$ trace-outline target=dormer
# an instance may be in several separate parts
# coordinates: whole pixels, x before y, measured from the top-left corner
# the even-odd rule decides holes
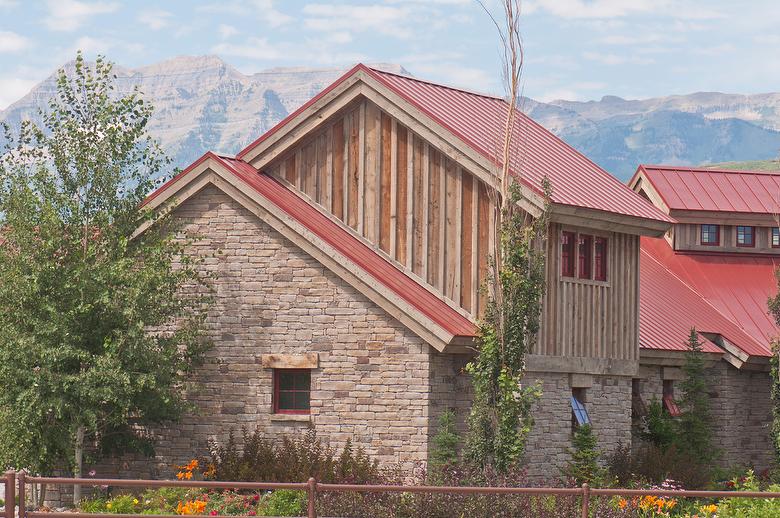
[[[765,255],[780,254],[780,231],[777,218],[780,211],[780,172],[723,170],[651,165],[640,165],[629,186],[678,222],[664,235],[671,247],[677,252],[759,254]]]

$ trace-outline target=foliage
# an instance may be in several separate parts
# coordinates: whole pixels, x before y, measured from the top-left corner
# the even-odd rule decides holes
[[[666,449],[676,443],[677,429],[674,418],[669,415],[658,400],[654,399],[649,403],[647,413],[643,416],[639,432],[639,436],[642,440],[651,444],[661,449]]]
[[[684,487],[692,489],[704,489],[710,484],[710,472],[700,470],[699,463],[673,445],[666,448],[660,447],[650,443],[643,443],[633,449],[629,446],[620,446],[607,458],[607,468],[610,476],[616,483],[618,487],[632,487],[645,484],[661,485],[670,480],[679,481]]]
[[[678,450],[683,451],[698,462],[700,469],[707,470],[716,453],[713,443],[712,421],[704,354],[696,329],[691,329],[688,346],[689,346],[682,369],[686,376],[679,386],[682,396],[677,402],[681,410],[681,416],[676,420],[677,430],[675,439]]]
[[[251,433],[243,429],[243,448],[236,441],[233,431],[229,432],[226,444],[211,443],[208,473],[212,473],[212,478],[231,481],[304,482],[311,476],[324,483],[371,483],[379,479],[380,471],[377,461],[372,461],[360,447],[355,451],[349,439],[339,455],[331,448],[323,445],[312,428],[303,436],[296,438],[284,437],[281,442],[274,442],[264,438],[259,428]]]
[[[303,491],[289,490],[276,490],[269,494],[264,500],[261,509],[261,516],[299,516],[303,514],[307,504],[307,493]]]
[[[442,413],[439,419],[438,428],[436,433],[432,439],[432,447],[429,456],[429,464],[432,470],[436,470],[447,465],[453,465],[458,462],[458,452],[457,447],[460,439],[455,426],[455,415],[453,411],[449,409]]]
[[[767,518],[780,516],[780,499],[760,498],[728,498],[721,501],[717,511],[718,518]],[[762,489],[759,484],[753,471],[749,471],[742,481],[734,479],[734,483],[736,491],[758,491]],[[770,485],[766,490],[774,492],[780,492],[780,485]]]
[[[770,433],[775,452],[776,463],[780,465],[780,342],[776,338],[772,343],[772,349],[773,353],[770,359],[770,382],[771,384],[770,395],[772,402],[772,414],[773,418]],[[776,281],[779,293],[773,297],[768,298],[768,308],[777,325],[780,326],[780,268],[775,271]]]
[[[167,162],[145,130],[153,109],[134,91],[120,98],[114,91],[112,65],[99,58],[92,68],[78,55],[72,77],[59,70],[56,93],[40,127],[26,121],[15,147],[0,154],[0,223],[3,241],[0,251],[0,375],[5,381],[0,400],[0,462],[45,474],[57,467],[79,465],[73,454],[81,449],[75,438],[83,431],[98,451],[131,450],[151,453],[148,437],[141,432],[142,426],[178,418],[186,407],[182,393],[192,369],[201,358],[206,344],[201,330],[209,295],[195,261],[182,254],[186,242],[176,239],[169,214],[157,216],[140,206]],[[132,235],[143,223],[157,223],[134,239]]]
[[[481,466],[493,466],[502,471],[517,463],[524,452],[527,436],[533,424],[531,412],[532,405],[541,395],[540,384],[522,387],[525,365],[525,356],[535,342],[540,326],[540,311],[545,288],[545,252],[549,218],[550,185],[545,181],[546,206],[542,214],[531,222],[526,221],[527,215],[516,207],[522,196],[517,182],[512,185],[511,198],[500,221],[500,258],[492,258],[493,273],[488,280],[488,299],[484,319],[479,325],[477,357],[466,366],[466,371],[470,374],[474,391],[465,454],[466,460]]]
[[[572,437],[573,449],[569,450],[571,459],[567,461],[566,465],[562,471],[565,476],[575,481],[579,484],[586,483],[599,485],[603,485],[606,480],[606,471],[599,465],[598,461],[600,454],[597,448],[597,438],[589,423],[576,427]]]

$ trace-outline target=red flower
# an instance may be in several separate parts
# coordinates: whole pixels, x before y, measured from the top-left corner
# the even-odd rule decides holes
[[[218,514],[219,513],[215,510],[212,510],[210,513],[211,516],[217,516]]]
[[[259,499],[259,495],[257,494],[256,493],[253,497],[254,501],[258,501]]]

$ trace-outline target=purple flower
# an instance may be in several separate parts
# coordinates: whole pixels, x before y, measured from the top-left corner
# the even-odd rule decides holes
[[[93,469],[88,472],[88,476],[93,477],[96,475],[96,471]]]

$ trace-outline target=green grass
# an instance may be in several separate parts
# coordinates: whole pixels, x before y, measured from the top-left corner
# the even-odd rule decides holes
[[[715,164],[704,164],[700,166],[709,169],[727,169],[753,171],[780,171],[780,160],[776,159],[771,160],[761,160],[737,162],[727,162]]]

